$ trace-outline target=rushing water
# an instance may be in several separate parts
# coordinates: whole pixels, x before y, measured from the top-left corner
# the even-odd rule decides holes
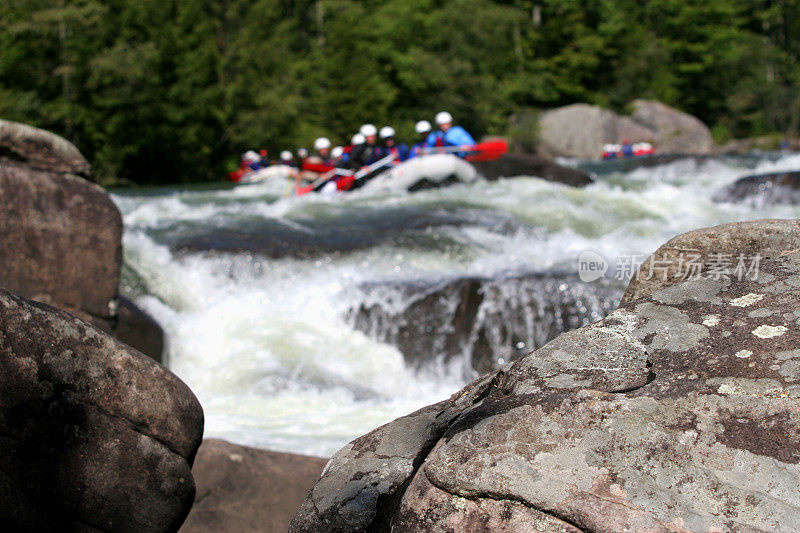
[[[123,291],[157,319],[167,333],[168,366],[195,391],[206,412],[206,436],[267,448],[328,456],[352,438],[396,417],[445,398],[476,376],[477,357],[490,366],[526,352],[560,332],[601,318],[614,307],[626,283],[611,269],[603,283],[583,284],[576,277],[577,258],[584,250],[593,250],[615,265],[621,257],[644,257],[670,238],[691,229],[739,220],[800,217],[800,207],[712,202],[714,193],[746,174],[800,169],[799,155],[766,156],[738,159],[680,160],[653,168],[614,172],[613,165],[592,166],[598,182],[582,190],[526,176],[418,192],[369,194],[363,190],[340,196],[284,197],[287,185],[278,182],[218,189],[162,189],[114,194],[125,222]]]

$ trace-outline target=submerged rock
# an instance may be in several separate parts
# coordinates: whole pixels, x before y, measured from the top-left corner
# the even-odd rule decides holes
[[[6,531],[53,531],[78,530],[129,531],[176,531],[190,509],[195,491],[191,468],[203,431],[203,411],[189,388],[168,370],[81,320],[49,306],[0,290],[0,493],[0,521]]]
[[[800,171],[753,175],[747,176],[740,179],[716,193],[713,199],[718,202],[734,202],[747,201],[759,207],[770,205],[783,204],[800,205]]]
[[[223,532],[240,533],[250,532],[269,533],[285,532],[292,518],[324,468],[326,460],[321,458],[263,450],[237,445],[222,440],[206,439],[199,448],[192,471],[197,485],[195,504],[181,529],[182,533]]]
[[[644,285],[634,280],[626,302],[600,322],[564,334],[529,355],[471,384],[447,400],[395,421],[351,442],[335,455],[293,521],[291,531],[351,531],[382,530],[423,531],[475,529],[516,530],[523,524],[535,531],[795,531],[800,519],[800,442],[800,340],[797,309],[800,298],[800,224],[796,221],[756,221],[700,230],[670,241],[670,246],[687,245],[701,250],[701,273],[688,279],[667,276],[663,283]],[[734,272],[720,273],[717,254],[761,252],[757,275],[739,276]],[[650,263],[678,273],[680,257],[673,264]]]
[[[603,317],[614,308],[621,289],[608,284],[582,282],[575,276],[552,274],[530,274],[497,278],[468,277],[456,279],[361,285],[363,303],[356,309],[351,310],[348,319],[354,328],[378,340],[397,346],[411,366],[419,367],[428,363],[461,359],[469,372],[485,373],[542,345],[564,332],[586,325]]]
[[[593,179],[586,173],[580,170],[562,166],[547,159],[536,155],[519,153],[509,153],[493,161],[479,162],[472,163],[483,177],[490,180],[494,180],[502,177],[533,176],[547,180],[572,186],[581,187],[593,183]]]

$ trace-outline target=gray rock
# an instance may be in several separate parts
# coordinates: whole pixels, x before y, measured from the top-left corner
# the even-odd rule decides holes
[[[650,294],[657,290],[702,276],[721,279],[733,277],[737,281],[746,281],[759,273],[759,267],[762,260],[772,260],[786,249],[800,248],[800,222],[796,220],[775,219],[733,223],[691,231],[675,237],[660,247],[642,263],[623,295],[622,304]],[[697,282],[684,285],[688,289],[696,288]],[[771,281],[771,276],[764,275],[761,280]]]
[[[635,121],[655,131],[657,135],[655,139],[660,152],[687,154],[709,154],[716,148],[710,129],[697,118],[691,115],[670,107],[658,101],[646,100],[636,100],[632,103],[634,111],[631,118]]]
[[[208,439],[199,448],[192,471],[197,485],[195,503],[181,530],[182,533],[224,532],[241,533],[250,532],[269,533],[285,532],[291,520],[322,471],[326,463],[325,459],[300,455],[263,450],[233,444],[222,440]]]
[[[304,510],[325,508],[325,515],[299,514],[308,530],[321,530],[333,516],[339,529],[432,531],[521,529],[531,531],[795,531],[800,519],[800,442],[800,359],[797,305],[800,297],[800,226],[797,221],[756,221],[688,233],[685,240],[703,250],[762,251],[757,278],[718,277],[708,268],[695,279],[639,286],[637,299],[630,299],[601,321],[561,336],[531,354],[470,385],[447,402],[419,411],[429,415],[412,423],[396,421],[348,445],[328,467],[304,505]],[[385,484],[395,489],[389,504],[356,496]],[[393,447],[388,457],[414,456],[411,466],[400,470],[380,460],[387,445]]]
[[[583,159],[599,159],[602,154],[602,148],[605,143],[617,143],[626,137],[634,141],[655,141],[657,134],[655,130],[642,125],[627,117],[622,117],[611,111],[600,107],[587,104],[574,104],[541,113],[539,122],[540,142],[539,148],[544,155],[555,156],[577,157]]]
[[[541,113],[539,124],[540,130],[540,143],[539,148],[544,155],[575,157],[583,159],[600,159],[603,145],[607,143],[618,143],[627,138],[634,142],[641,141],[651,142],[658,152],[688,154],[709,154],[715,147],[710,131],[699,119],[658,102],[645,100],[633,101],[634,113],[631,117],[621,116],[607,109],[586,104],[574,104]]]
[[[0,520],[5,530],[46,531],[81,530],[126,531],[176,531],[191,507],[195,489],[190,468],[203,433],[203,412],[190,389],[166,369],[86,323],[52,307],[0,290]]]

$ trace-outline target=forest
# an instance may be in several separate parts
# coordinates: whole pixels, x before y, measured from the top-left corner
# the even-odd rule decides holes
[[[415,120],[431,119],[437,111],[447,110],[476,136],[503,135],[525,144],[535,141],[535,116],[540,110],[582,101],[621,111],[635,98],[656,99],[695,115],[711,127],[717,141],[769,134],[797,135],[800,114],[800,0],[449,0],[6,0],[0,4],[0,117],[48,129],[71,140],[89,159],[101,184],[215,181],[237,165],[242,150],[265,148],[271,152],[310,145],[319,134],[342,144],[363,122],[394,126],[400,137],[411,139]]]

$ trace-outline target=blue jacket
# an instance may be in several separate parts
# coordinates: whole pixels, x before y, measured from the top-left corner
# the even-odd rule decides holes
[[[452,126],[444,135],[444,142],[445,146],[452,146],[475,145],[476,143],[472,136],[461,126]]]
[[[404,161],[410,157],[409,150],[405,143],[399,143],[401,144],[396,144],[392,147],[389,147],[383,144],[383,155],[389,155],[390,153],[394,153],[396,157],[396,161],[400,162]]]
[[[435,130],[430,133],[426,139],[425,144],[429,147],[444,146],[444,133],[440,130]]]

